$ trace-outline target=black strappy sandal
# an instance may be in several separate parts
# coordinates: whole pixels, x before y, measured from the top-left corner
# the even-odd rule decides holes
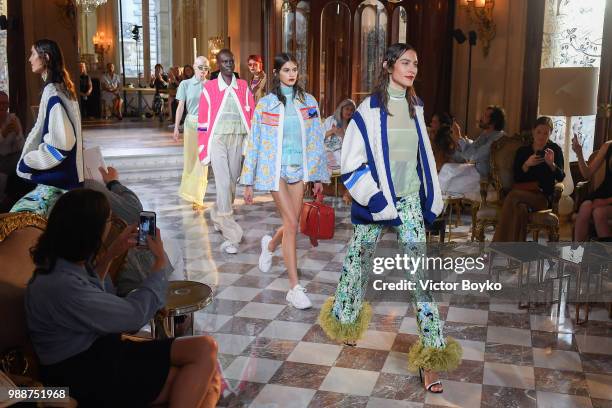
[[[422,368],[419,368],[419,374],[421,383],[425,385],[425,389],[429,392],[436,394],[443,393],[443,389],[438,391],[433,391],[432,389],[435,385],[439,385],[442,386],[442,382],[439,380],[437,380],[429,384],[428,385],[424,384],[424,377]]]

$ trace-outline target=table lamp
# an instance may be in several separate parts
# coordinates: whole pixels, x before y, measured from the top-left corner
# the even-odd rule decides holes
[[[549,116],[566,116],[565,133],[562,149],[564,157],[564,168],[565,178],[563,182],[564,186],[563,194],[559,203],[559,215],[568,217],[573,211],[573,201],[570,196],[573,191],[574,186],[570,170],[570,146],[572,135],[571,117],[595,115],[597,111],[597,102],[599,67],[558,67],[556,68],[543,68],[540,72],[539,105],[539,114]]]

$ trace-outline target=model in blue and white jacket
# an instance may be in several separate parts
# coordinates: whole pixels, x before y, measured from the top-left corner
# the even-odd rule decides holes
[[[353,198],[351,217],[354,224],[376,224],[396,226],[402,224],[395,205],[397,199],[391,178],[387,132],[387,114],[374,94],[361,103],[348,126],[342,145],[341,165],[342,181]],[[420,197],[423,216],[426,223],[431,223],[442,212],[443,204],[433,153],[427,133],[422,106],[416,105],[416,126],[418,137],[417,172],[421,182]]]
[[[285,108],[276,95],[271,93],[259,100],[254,113],[251,130],[246,147],[245,158],[241,178],[241,184],[251,186],[256,190],[263,191],[278,191],[279,187],[281,167],[283,139],[283,128]],[[294,103],[300,120],[302,140],[304,182],[314,182],[329,183],[329,175],[324,144],[324,132],[320,117],[318,103],[312,95],[305,93],[305,102],[294,98]]]
[[[60,89],[58,84],[50,83],[45,86],[41,99],[37,120],[35,125],[27,137],[17,169],[17,174],[21,177],[43,185],[51,186],[66,190],[81,187],[84,178],[83,169],[81,122],[78,102],[71,99]]]

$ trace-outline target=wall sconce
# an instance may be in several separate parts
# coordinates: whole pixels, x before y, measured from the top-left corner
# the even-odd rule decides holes
[[[95,52],[99,57],[99,62],[100,66],[104,66],[104,54],[109,51],[109,50],[112,45],[112,39],[106,37],[104,32],[96,32],[92,39],[94,46]]]
[[[483,48],[483,54],[485,57],[488,55],[491,41],[496,37],[496,26],[493,20],[493,9],[495,4],[495,0],[460,0],[460,7],[465,10],[471,22],[476,25],[479,39],[481,40]]]
[[[224,39],[220,35],[215,37],[209,37],[208,44],[209,54],[208,58],[211,65],[211,70],[217,70],[217,58],[216,60],[217,55],[224,47]]]

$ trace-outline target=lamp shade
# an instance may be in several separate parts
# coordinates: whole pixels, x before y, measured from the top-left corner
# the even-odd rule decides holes
[[[597,111],[597,101],[599,68],[595,67],[560,67],[558,68],[545,68],[540,70],[539,109],[539,113],[543,115],[554,116],[580,116],[595,115]]]

